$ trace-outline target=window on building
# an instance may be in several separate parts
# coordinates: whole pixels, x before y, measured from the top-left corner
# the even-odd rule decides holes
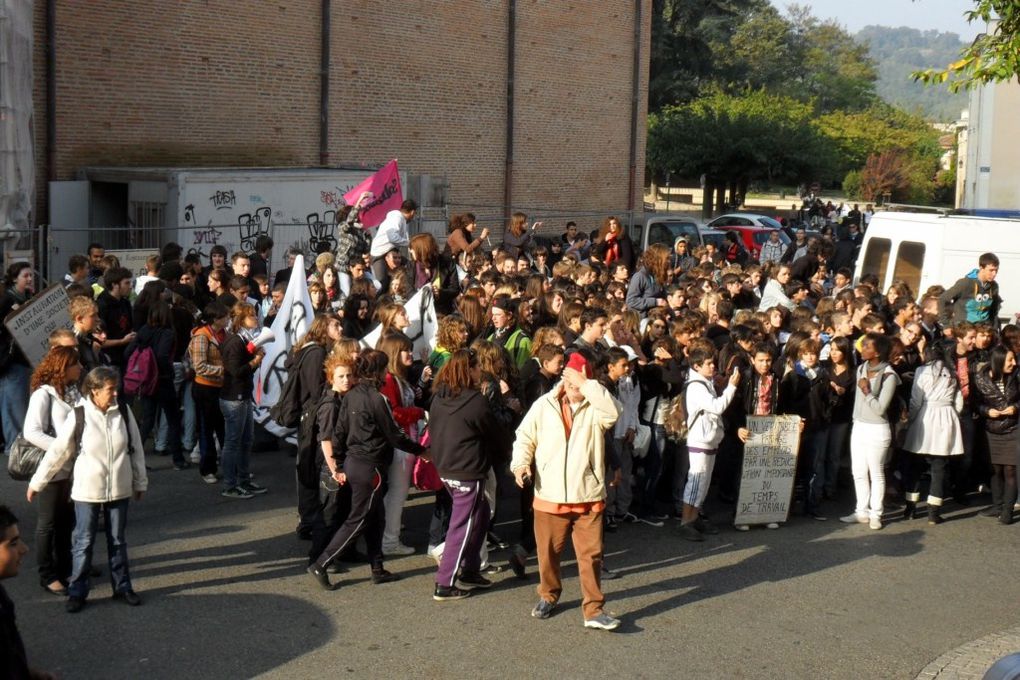
[[[925,254],[925,243],[904,241],[900,244],[898,249],[893,278],[906,282],[914,292],[919,291],[919,289]]]
[[[871,238],[868,243],[861,271],[864,274],[873,274],[877,276],[882,290],[886,287],[885,277],[891,249],[891,240],[883,238]]]

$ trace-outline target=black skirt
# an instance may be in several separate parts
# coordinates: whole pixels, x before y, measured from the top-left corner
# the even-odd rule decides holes
[[[1018,453],[1020,453],[1020,428],[1016,428],[1010,432],[1005,434],[987,433],[988,448],[991,463],[997,465],[1017,465]]]

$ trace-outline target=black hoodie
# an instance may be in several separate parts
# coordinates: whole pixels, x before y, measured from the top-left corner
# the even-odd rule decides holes
[[[492,465],[493,457],[505,447],[500,437],[503,431],[492,414],[487,401],[481,393],[473,389],[465,389],[455,396],[450,395],[444,386],[434,395],[431,403],[429,424],[432,460],[441,478],[465,481],[484,479]]]
[[[336,424],[336,438],[344,444],[340,451],[334,450],[334,459],[341,464],[347,456],[355,457],[385,471],[390,466],[395,448],[418,456],[425,450],[419,444],[411,440],[394,419],[388,403],[377,387],[363,382],[351,389],[343,398]]]

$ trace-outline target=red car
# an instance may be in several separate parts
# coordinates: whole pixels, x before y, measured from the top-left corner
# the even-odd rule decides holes
[[[785,248],[791,242],[790,238],[783,230],[756,226],[725,226],[719,225],[711,228],[724,232],[734,231],[740,236],[741,242],[754,261],[758,260],[762,244],[768,241],[772,232],[778,232],[780,241]]]

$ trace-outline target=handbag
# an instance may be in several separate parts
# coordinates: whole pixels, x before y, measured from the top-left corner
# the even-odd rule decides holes
[[[18,434],[11,446],[8,461],[8,472],[10,477],[17,481],[30,481],[46,452],[42,449],[34,445],[22,436]]]
[[[642,459],[647,455],[651,441],[651,427],[643,424],[638,424],[635,430],[633,449],[633,456],[638,459]]]
[[[439,475],[437,470],[432,462],[424,459],[417,455],[412,475],[412,480],[415,487],[423,491],[439,491],[445,487]],[[426,448],[430,446],[430,432],[426,429],[420,440],[420,444]]]

